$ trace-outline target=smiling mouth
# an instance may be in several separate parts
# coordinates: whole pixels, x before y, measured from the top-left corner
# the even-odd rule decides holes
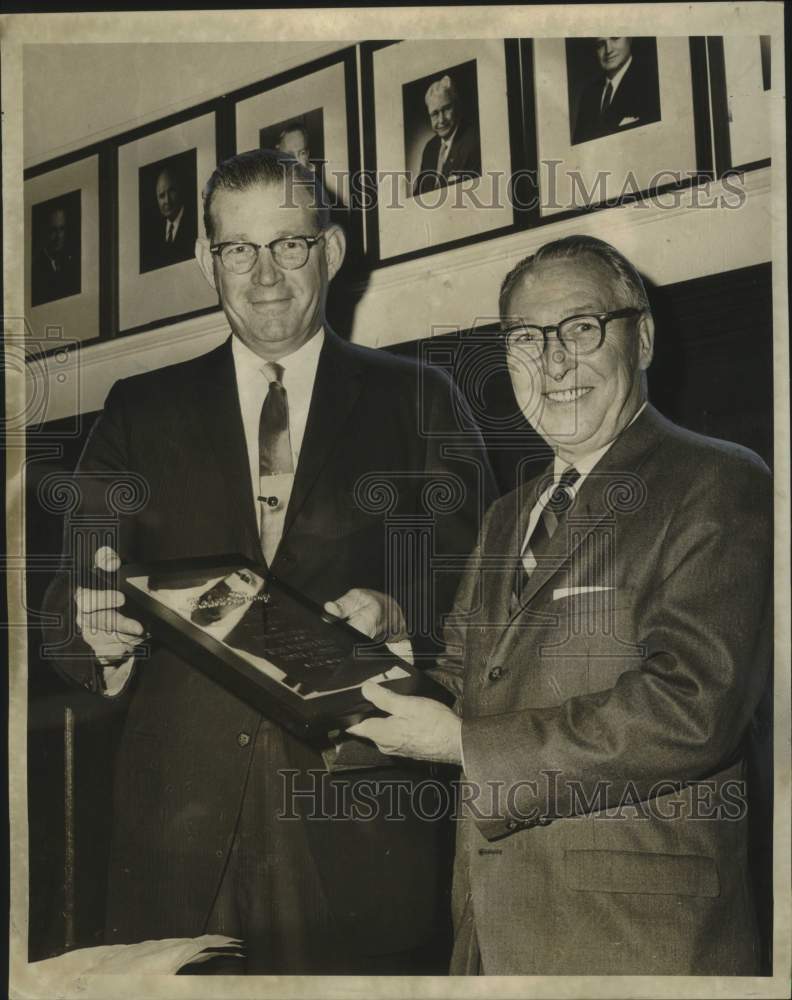
[[[265,300],[254,300],[249,303],[254,310],[266,310],[274,308],[283,308],[291,300],[288,298],[279,298],[281,299]]]
[[[590,392],[593,387],[579,387],[570,389],[549,391],[544,393],[545,398],[555,403],[567,403],[575,401],[581,398]]]

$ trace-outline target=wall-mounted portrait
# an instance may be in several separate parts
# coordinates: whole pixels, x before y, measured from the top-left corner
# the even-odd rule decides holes
[[[412,40],[397,42],[367,42],[361,46],[364,156],[367,174],[377,186],[367,204],[367,253],[375,267],[504,231],[514,225],[514,209],[507,192],[516,150],[521,143],[521,127],[509,109],[519,105],[519,79],[511,70],[519,64],[515,41],[494,39]]]
[[[47,164],[25,170],[24,191],[25,221],[25,322],[30,337],[28,350],[32,353],[47,353],[54,344],[59,349],[78,343],[97,339],[100,335],[100,272],[106,275],[108,256],[100,254],[99,155],[75,155],[74,159],[54,167]]]
[[[402,85],[405,158],[405,167],[413,179],[411,194],[416,195],[471,177],[480,177],[482,160],[478,113],[479,103],[475,59],[462,64],[441,69]]]
[[[187,111],[163,124],[155,123],[129,133],[118,146],[118,330],[123,334],[140,331],[165,321],[173,322],[218,308],[217,296],[204,279],[195,259],[195,244],[198,233],[203,234],[201,191],[217,163],[216,112],[203,105],[198,113]]]
[[[259,146],[263,149],[272,149],[292,155],[305,166],[316,165],[324,163],[324,130],[323,111],[321,107],[261,128],[259,132]]]
[[[196,203],[197,199],[197,150],[193,149],[139,167],[140,274],[188,260],[193,257],[197,235]]]
[[[638,128],[662,120],[656,39],[651,37],[597,37],[566,39],[570,131],[572,145]]]
[[[31,305],[36,306],[81,293],[81,193],[79,189],[32,205],[31,274]]]

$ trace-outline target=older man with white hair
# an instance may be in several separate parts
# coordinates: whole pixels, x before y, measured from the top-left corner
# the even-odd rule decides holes
[[[426,144],[422,154],[421,169],[413,188],[414,195],[437,189],[464,177],[481,176],[480,140],[477,128],[470,121],[466,121],[453,80],[447,74],[429,84],[425,99],[431,127],[435,134]]]

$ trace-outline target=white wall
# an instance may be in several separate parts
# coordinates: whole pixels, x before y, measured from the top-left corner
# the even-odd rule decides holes
[[[547,240],[578,231],[597,235],[616,245],[655,283],[661,285],[771,260],[770,170],[760,170],[745,177],[745,203],[740,209],[633,207],[611,209],[381,269],[372,274],[356,310],[351,337],[356,342],[377,347],[431,335],[455,327],[465,328],[496,316],[499,283],[512,264]],[[65,45],[27,45],[24,60],[24,145],[27,166],[118,133],[344,47],[337,43],[217,43]],[[197,355],[217,344],[229,332],[220,313],[89,346],[61,362],[30,367],[30,388],[40,393],[45,379],[49,419],[100,408],[110,385],[118,378]]]

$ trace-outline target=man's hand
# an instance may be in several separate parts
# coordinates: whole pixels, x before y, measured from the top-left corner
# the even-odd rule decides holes
[[[125,660],[147,636],[140,622],[121,615],[116,609],[124,603],[124,595],[116,590],[98,590],[79,586],[75,591],[76,624],[83,638],[93,651],[96,658],[106,663]],[[111,547],[100,547],[95,554],[94,567],[105,572],[114,572],[120,565],[120,557]]]
[[[397,642],[407,638],[406,624],[401,609],[396,601],[387,594],[366,589],[354,588],[335,600],[326,602],[324,610],[345,620],[356,629],[378,642]]]
[[[362,695],[378,708],[390,713],[390,718],[368,718],[346,730],[349,734],[371,739],[383,753],[416,759],[461,764],[461,720],[451,709],[431,699],[397,694],[371,681],[366,681],[361,688]]]

